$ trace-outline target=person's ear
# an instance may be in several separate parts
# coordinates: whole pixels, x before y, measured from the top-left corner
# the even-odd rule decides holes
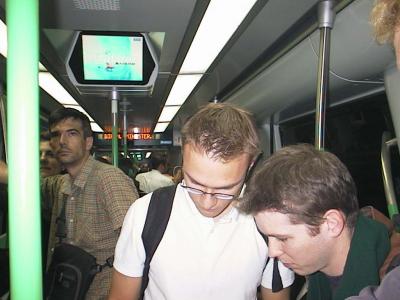
[[[86,150],[89,151],[92,149],[93,143],[93,137],[86,137],[85,142],[86,146]]]
[[[335,237],[340,236],[343,231],[345,227],[346,222],[344,214],[339,210],[335,209],[329,209],[324,215],[325,222],[324,223],[326,227],[326,230],[330,236]]]

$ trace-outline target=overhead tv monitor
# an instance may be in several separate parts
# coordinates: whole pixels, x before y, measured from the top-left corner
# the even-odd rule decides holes
[[[82,31],[78,34],[68,62],[68,66],[75,80],[78,85],[113,86],[130,86],[134,85],[143,86],[148,85],[154,75],[154,71],[157,65],[153,51],[146,35],[141,33]]]
[[[82,35],[82,48],[83,60],[82,58],[84,80],[95,80],[102,81],[106,80],[129,81],[143,81],[143,37],[139,36],[117,36],[95,35]]]

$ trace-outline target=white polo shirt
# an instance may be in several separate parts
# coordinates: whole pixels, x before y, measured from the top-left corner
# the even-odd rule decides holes
[[[257,229],[253,218],[239,213],[233,206],[230,211],[219,218],[208,218],[201,215],[188,194],[182,187],[178,185],[168,226],[150,264],[149,283],[145,293],[145,299],[160,300],[164,299],[181,300],[219,300],[224,299],[251,300],[256,299],[256,289],[260,283],[267,288],[272,289],[272,274],[273,260],[271,259],[263,274],[268,252],[266,244]],[[141,236],[151,196],[150,193],[132,204],[125,218],[121,233],[116,248],[115,254],[114,267],[118,272],[131,277],[142,277],[145,258],[145,253]],[[294,273],[279,263],[279,268],[284,288],[291,285],[294,279]]]
[[[148,193],[152,192],[159,188],[167,186],[173,185],[174,183],[171,178],[170,178],[165,175],[164,175],[159,171],[155,169],[152,170],[148,172],[138,174],[135,179],[139,182],[139,187],[143,192]]]

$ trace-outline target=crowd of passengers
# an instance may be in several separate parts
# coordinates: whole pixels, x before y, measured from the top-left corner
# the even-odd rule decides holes
[[[118,167],[127,175],[133,179],[138,191],[141,196],[152,192],[159,188],[172,185],[180,182],[180,175],[181,177],[180,168],[182,166],[177,166],[171,170],[166,156],[152,153],[148,163],[143,163],[138,166],[137,164],[133,163],[131,159],[127,158],[119,158]],[[111,159],[106,156],[102,156],[98,160],[111,164]]]
[[[289,289],[294,280],[294,272],[308,277],[307,299],[345,299],[351,296],[355,297],[364,287],[381,283],[379,272],[388,256],[390,245],[389,229],[381,223],[366,217],[359,211],[355,184],[347,169],[337,157],[327,151],[320,151],[309,145],[293,145],[280,149],[264,162],[253,176],[249,176],[260,153],[260,145],[255,125],[249,112],[228,104],[209,104],[189,119],[182,130],[182,181],[176,186],[173,205],[166,230],[151,264],[148,284],[144,292],[145,299],[255,299],[259,285],[262,299],[289,299]],[[43,215],[50,224],[48,266],[53,249],[59,240],[56,232],[57,222],[61,210],[65,208],[66,222],[66,235],[63,241],[81,248],[93,255],[101,265],[115,254],[113,266],[104,267],[94,278],[84,299],[138,299],[141,295],[142,276],[146,255],[141,237],[151,197],[151,192],[139,199],[133,180],[118,168],[95,160],[90,154],[92,139],[89,120],[80,112],[70,108],[62,108],[52,113],[49,120],[51,151],[42,149],[42,189]],[[400,285],[391,284],[383,290],[385,299],[395,299]],[[66,174],[46,176],[51,166]],[[0,179],[6,181],[8,168],[2,163]],[[159,172],[172,187],[173,180]],[[388,274],[398,274],[400,268],[396,268]],[[369,288],[371,295],[375,292]]]
[[[84,114],[71,108],[62,108],[52,113],[49,119],[49,137],[43,135],[41,141],[41,181],[43,228],[48,251],[44,254],[47,268],[51,264],[54,249],[61,243],[73,245],[93,255],[102,267],[85,293],[84,299],[202,299],[256,299],[258,288],[261,299],[289,299],[295,273],[308,277],[307,299],[397,299],[400,292],[400,267],[387,271],[393,257],[400,252],[400,239],[389,220],[376,220],[362,213],[358,205],[356,186],[346,166],[334,155],[305,144],[288,146],[279,150],[258,166],[256,172],[252,174],[261,152],[259,137],[251,113],[232,105],[212,103],[204,107],[189,119],[182,129],[182,165],[180,178],[175,181],[164,174],[166,161],[153,155],[150,171],[135,175],[121,163],[121,169],[94,159],[90,153],[94,142],[89,120]],[[147,252],[142,237],[153,192],[163,186],[170,186],[173,202],[166,229],[151,261],[148,282],[142,279]],[[400,62],[399,4],[397,0],[382,0],[374,12],[375,16],[389,11],[395,17],[388,37],[393,43]],[[0,182],[7,182],[7,165],[0,163]],[[60,219],[64,220],[63,235],[60,234]]]

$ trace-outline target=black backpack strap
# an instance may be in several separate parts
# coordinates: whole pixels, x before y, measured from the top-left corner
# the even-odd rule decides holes
[[[153,192],[149,205],[145,222],[142,234],[142,239],[146,255],[146,259],[144,265],[143,275],[142,275],[140,299],[144,298],[144,292],[147,287],[149,279],[148,277],[151,260],[162,238],[167,227],[171,212],[176,189],[176,186],[167,186],[159,189]]]
[[[68,196],[69,195],[64,194],[63,196],[63,200],[61,209],[59,214],[57,218],[56,219],[56,231],[55,235],[59,238],[59,241],[57,242],[61,243],[63,239],[67,237],[66,220],[66,211],[65,213],[66,208],[66,204]]]
[[[282,290],[283,289],[283,285],[279,269],[278,263],[278,259],[275,258],[273,264],[272,292],[278,292]],[[268,236],[264,235],[259,229],[256,225],[258,231],[265,241],[268,247]],[[264,267],[264,271],[270,259],[270,257],[268,257],[265,265]]]

